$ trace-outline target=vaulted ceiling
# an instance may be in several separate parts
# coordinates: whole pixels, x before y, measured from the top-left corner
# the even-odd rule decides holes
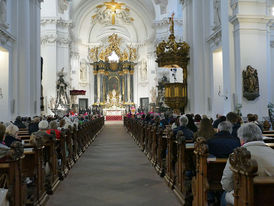
[[[142,43],[150,39],[154,36],[153,22],[155,18],[157,11],[158,5],[152,0],[115,0],[118,2],[125,3],[130,10],[130,16],[134,18],[133,22],[129,24],[125,24],[122,22],[118,22],[114,25],[106,25],[96,22],[98,23],[92,23],[92,17],[96,12],[96,6],[110,0],[72,0],[70,14],[73,20],[74,26],[74,37],[83,43],[87,44],[91,44],[96,42],[101,41],[113,33],[116,33],[124,39],[130,42],[135,43]]]

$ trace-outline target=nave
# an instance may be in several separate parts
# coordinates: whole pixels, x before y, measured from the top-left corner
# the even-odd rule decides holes
[[[171,205],[173,206],[180,205],[176,197],[163,180],[156,173],[151,164],[137,146],[122,125],[105,125],[102,132],[98,136],[94,143],[88,148],[71,170],[68,176],[58,187],[47,203],[48,206],[57,206],[61,205],[72,206],[78,205],[107,206],[138,205]]]

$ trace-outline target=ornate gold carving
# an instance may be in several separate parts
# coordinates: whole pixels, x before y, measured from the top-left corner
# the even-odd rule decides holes
[[[100,74],[105,74],[105,70],[101,69],[97,72]]]
[[[99,50],[101,47],[96,47],[94,48],[89,49],[89,57],[93,62],[94,60],[94,62],[99,60],[99,54],[98,56]]]
[[[124,74],[128,74],[129,72],[129,70],[127,69],[125,69],[123,70]]]
[[[122,61],[126,61],[129,60],[129,56],[126,50],[124,50],[122,58]]]
[[[201,137],[198,137],[196,140],[195,144],[194,145],[194,152],[195,154],[199,154],[201,156],[207,156],[208,154],[208,148],[205,138]]]
[[[231,154],[230,153],[229,160],[231,165],[231,169],[235,171],[242,172],[247,175],[256,173],[258,169],[258,165],[256,161],[252,159],[251,160],[251,155],[249,151],[245,148],[244,147],[240,147],[233,150],[235,151]]]
[[[245,69],[242,73],[243,77],[243,95],[246,99],[251,100],[253,100],[260,96],[259,91],[259,82],[258,77],[257,70],[252,67],[249,65],[248,64],[246,71]]]
[[[189,61],[189,52],[190,46],[185,42],[176,42],[174,32],[174,12],[169,19],[170,27],[170,34],[169,38],[167,42],[164,40],[157,45],[156,49],[156,53],[157,57],[156,61],[159,67],[174,68],[178,68],[178,67],[183,69],[183,83],[171,83],[165,85],[165,103],[170,107],[174,109],[178,110],[185,107],[187,103],[187,65]]]
[[[136,61],[137,57],[137,49],[132,47],[128,46],[129,52],[129,60],[132,61]]]
[[[117,71],[118,67],[118,63],[114,62],[111,62],[110,65],[110,69],[113,71]]]
[[[172,17],[169,18],[170,26],[170,34],[169,39],[167,42],[163,40],[156,48],[156,52],[157,56],[156,62],[158,63],[159,67],[165,67],[169,68],[180,67],[184,69],[186,69],[189,59],[189,45],[185,42],[176,42],[174,34],[174,14],[173,12]]]
[[[116,21],[115,22],[116,17],[120,18],[121,19],[126,23],[130,23],[134,21],[134,19],[133,18],[129,16],[130,9],[126,7],[126,4],[124,3],[119,3],[114,1],[116,0],[113,0],[109,2],[104,2],[104,4],[99,5],[95,8],[97,8],[97,13],[91,17],[95,21],[101,21],[101,23],[108,23],[109,20],[111,20],[112,25],[114,25]]]
[[[187,103],[187,87],[185,83],[166,83],[165,86],[165,104],[172,108],[172,109],[176,109],[179,110],[179,109],[184,107]]]

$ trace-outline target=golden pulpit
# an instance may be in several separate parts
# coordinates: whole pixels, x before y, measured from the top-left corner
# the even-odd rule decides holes
[[[189,45],[185,42],[176,42],[174,32],[174,14],[171,15],[173,16],[169,18],[170,24],[170,33],[171,33],[167,42],[163,40],[163,41],[159,43],[156,49],[157,58],[156,61],[159,67],[170,68],[182,68],[183,72],[183,83],[165,83],[165,104],[171,108],[175,110],[174,113],[179,113],[179,111],[184,109],[187,104],[187,67],[189,60]]]

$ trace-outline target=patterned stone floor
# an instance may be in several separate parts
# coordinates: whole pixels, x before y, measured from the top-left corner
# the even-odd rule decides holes
[[[132,138],[127,133],[123,125],[113,125],[107,124],[95,141],[85,152],[74,166],[65,180],[61,182],[54,194],[49,199],[46,206],[136,206],[176,206],[180,204],[173,192],[168,188],[163,179],[158,176],[150,163],[134,142]]]

